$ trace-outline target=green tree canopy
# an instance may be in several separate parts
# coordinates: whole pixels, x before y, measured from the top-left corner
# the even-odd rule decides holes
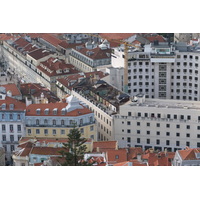
[[[84,143],[88,140],[87,139],[82,137],[81,138],[81,133],[78,128],[75,127],[69,131],[71,132],[68,135],[68,143],[63,143],[63,150],[59,152],[65,159],[66,160],[62,163],[60,164],[63,166],[86,166],[91,165],[93,164],[87,161],[84,161],[84,154],[86,153],[87,147]]]

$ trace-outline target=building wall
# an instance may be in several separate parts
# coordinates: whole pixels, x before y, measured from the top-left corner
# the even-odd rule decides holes
[[[17,147],[19,139],[24,136],[25,136],[25,125],[24,121],[25,117],[25,112],[21,112],[1,111],[0,114],[0,136],[1,146],[4,147],[7,160],[10,161],[11,154],[13,150]],[[11,120],[10,118],[10,114],[12,114],[13,118]],[[20,119],[18,119],[18,115],[20,115]],[[3,116],[4,114],[4,118]]]
[[[67,138],[70,131],[73,127],[74,126],[73,124],[75,123],[81,132],[84,138],[92,138],[96,141],[96,127],[94,119],[94,114],[92,113],[90,114],[84,115],[76,117],[53,116],[26,116],[26,136],[29,137],[34,137],[38,138],[40,137],[53,138],[51,137],[60,138]],[[79,124],[81,119],[83,120],[83,124]],[[56,124],[53,124],[53,120],[56,120]],[[39,124],[37,124],[36,120],[39,120]],[[90,116],[92,120],[91,122],[90,120]],[[45,120],[47,120],[47,123],[45,123]],[[60,121],[64,120],[63,121],[63,122]],[[62,125],[60,124],[63,123]],[[46,135],[45,133],[46,130]]]
[[[174,55],[164,56],[164,57],[155,54],[153,55],[147,52],[135,52],[129,53],[128,69],[128,93],[132,96],[142,93],[146,95],[146,98],[174,99],[200,101],[200,94],[199,90],[200,84],[200,73],[199,69],[200,61],[200,56],[199,52],[180,52],[176,51]],[[121,61],[122,59],[120,57],[118,66],[120,66]],[[117,64],[117,57],[113,63]]]
[[[158,100],[158,105],[152,106],[142,105],[130,103],[120,107],[120,113],[114,116],[114,126],[115,140],[118,140],[119,147],[133,146],[140,146],[145,149],[153,147],[153,148],[163,150],[166,148],[170,151],[174,151],[187,147],[195,148],[200,146],[200,128],[199,124],[200,120],[199,109],[199,103],[192,102],[194,107],[198,106],[198,108],[189,108],[186,106],[182,108],[178,107],[180,103],[184,103],[184,101],[174,101],[170,103],[171,107],[166,106],[161,106],[162,101]]]
[[[78,93],[73,90],[71,93],[71,94],[77,98],[82,102],[86,104],[89,108],[90,110],[94,112],[94,116],[96,120],[97,126],[97,140],[113,140],[114,136],[113,127],[113,118],[112,114],[111,116],[107,113],[102,110],[98,107],[88,100],[86,99]]]

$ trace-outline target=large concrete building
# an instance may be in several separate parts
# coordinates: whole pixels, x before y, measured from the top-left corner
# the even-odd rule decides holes
[[[164,150],[166,147],[168,151],[175,151],[179,149],[185,148],[186,145],[192,148],[200,147],[200,124],[199,126],[200,118],[200,103],[195,101],[168,100],[150,99],[145,99],[145,95],[138,95],[134,100],[120,106],[120,110],[118,114],[114,116],[114,126],[115,140],[117,140],[120,147],[133,146],[137,146],[141,147],[145,149],[152,148],[162,150]]]
[[[200,84],[200,75],[199,71],[200,59],[200,54],[198,50],[193,47],[187,45],[183,43],[174,44],[154,42],[150,44],[145,45],[144,50],[139,51],[135,51],[135,49],[130,49],[128,53],[128,92],[132,98],[139,93],[145,94],[147,98],[170,99],[200,101],[200,94],[199,90]],[[112,63],[113,67],[124,67],[124,52],[123,48],[115,48],[112,55]],[[114,73],[111,79],[115,77]]]

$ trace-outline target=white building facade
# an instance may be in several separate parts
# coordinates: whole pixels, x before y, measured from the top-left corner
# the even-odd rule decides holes
[[[194,49],[193,50],[189,47],[184,44],[155,43],[151,44],[145,45],[144,51],[140,51],[136,52],[133,50],[129,50],[128,57],[128,92],[132,97],[140,93],[146,94],[146,98],[171,99],[200,101],[200,94],[199,90],[200,84],[200,75],[199,71],[200,59],[200,53]],[[119,48],[115,48],[113,52],[112,57],[112,67],[124,67],[124,54],[123,49]]]
[[[179,149],[185,148],[187,146],[193,148],[200,147],[200,103],[194,101],[168,100],[148,99],[142,98],[138,98],[135,103],[130,101],[124,105],[121,106],[118,114],[114,116],[114,129],[115,137],[114,139],[118,141],[119,147],[125,147],[129,146],[134,147],[141,147],[145,149],[152,148],[162,150],[166,149],[169,151],[175,151]]]

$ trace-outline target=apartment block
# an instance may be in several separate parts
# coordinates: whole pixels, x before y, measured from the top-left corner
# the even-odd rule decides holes
[[[120,107],[119,114],[114,115],[114,129],[115,137],[114,139],[118,141],[119,147],[141,147],[145,149],[153,148],[160,151],[167,149],[169,151],[174,151],[179,150],[187,146],[193,148],[200,147],[200,125],[199,127],[200,118],[199,111],[200,107],[200,103],[195,101],[172,100],[146,99],[144,95],[139,95],[134,99],[126,103]]]

